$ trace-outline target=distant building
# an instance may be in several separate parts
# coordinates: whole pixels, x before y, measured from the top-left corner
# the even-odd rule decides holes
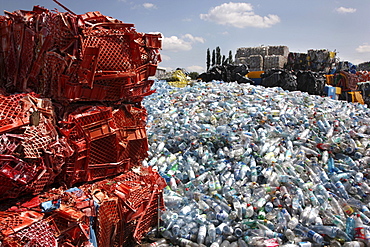
[[[166,70],[167,69],[158,66],[156,70],[155,77],[161,79],[159,78],[163,78],[165,76]]]

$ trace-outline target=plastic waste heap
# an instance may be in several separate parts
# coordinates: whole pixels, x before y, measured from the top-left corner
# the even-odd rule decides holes
[[[197,82],[191,87],[175,88],[162,82],[154,83],[157,93],[144,98],[143,103],[148,112],[147,130],[149,145],[149,155],[143,165],[155,167],[168,183],[164,196],[166,210],[161,213],[161,235],[171,242],[180,246],[330,246],[366,246],[370,245],[369,176],[370,152],[369,148],[370,112],[366,105],[354,104],[296,91],[285,91],[280,88],[265,88],[248,84],[226,83],[215,81],[209,83]]]

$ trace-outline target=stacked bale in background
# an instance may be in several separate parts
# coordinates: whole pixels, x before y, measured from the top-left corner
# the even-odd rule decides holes
[[[289,48],[286,46],[262,46],[258,47],[248,47],[238,48],[235,56],[235,60],[237,64],[246,63],[251,71],[258,71],[272,69],[279,69],[283,68],[287,60],[289,52]]]
[[[247,57],[245,61],[248,66],[251,72],[252,71],[259,71],[263,70],[264,61],[264,57],[260,55],[252,55],[248,57]]]
[[[335,67],[337,63],[336,52],[332,52],[326,49],[322,49],[316,50],[311,49],[304,53],[289,53],[287,63],[285,68],[291,70],[310,70],[316,72],[321,72],[328,73]]]
[[[285,65],[287,61],[287,57],[280,55],[269,55],[264,58],[264,65],[263,70],[267,70],[277,68],[284,68]]]

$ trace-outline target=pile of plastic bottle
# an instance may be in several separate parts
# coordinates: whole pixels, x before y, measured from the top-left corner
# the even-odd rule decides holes
[[[208,83],[198,82],[191,86],[176,88],[162,82],[155,82],[156,93],[145,98],[143,103],[148,112],[147,130],[149,143],[149,157],[143,164],[155,167],[168,183],[164,195],[166,210],[161,213],[161,235],[170,242],[180,246],[241,246],[370,246],[370,188],[369,184],[370,144],[370,112],[366,105],[355,104],[295,91],[289,92],[279,88],[267,88],[246,84],[214,82]]]

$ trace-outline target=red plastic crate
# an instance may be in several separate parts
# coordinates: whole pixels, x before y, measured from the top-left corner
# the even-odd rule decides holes
[[[29,124],[29,110],[31,106],[31,103],[27,101],[22,99],[28,95],[26,94],[17,94],[13,95],[7,96],[0,95],[0,133],[4,133],[28,124]]]
[[[30,125],[32,126],[26,126],[23,135],[24,139],[21,144],[24,148],[25,158],[36,158],[34,159],[40,158],[45,150],[47,150],[51,142],[55,139],[56,135],[56,131],[54,125],[50,121],[45,119],[45,122],[41,122],[36,126]]]
[[[34,179],[36,175],[36,172],[34,168],[27,163],[11,155],[0,155],[0,177],[8,179],[12,180],[11,181],[19,186],[23,186],[26,185]]]
[[[72,156],[67,158],[62,172],[59,178],[59,182],[66,183],[69,187],[78,182],[84,182],[86,178],[86,173],[90,155],[89,143],[85,140],[78,141],[80,142],[73,141],[72,146],[75,151]]]
[[[150,64],[141,65],[143,66],[137,68],[136,70],[136,74],[137,78],[136,81],[139,82],[146,80],[150,76],[154,76],[156,72],[157,65],[152,64],[148,63]]]
[[[118,202],[118,198],[111,198],[101,203],[98,211],[96,233],[98,242],[98,246],[112,246],[113,242],[115,238],[115,234],[119,234],[115,230],[120,217],[119,213]]]
[[[146,122],[147,112],[145,108],[140,108],[135,106],[131,104],[124,104],[119,108],[113,111],[113,119],[116,127],[114,128],[121,129],[135,129],[139,127],[144,127],[146,126]]]
[[[134,42],[135,35],[132,24],[122,23],[100,23],[84,31],[84,36],[83,47],[100,47],[99,56],[99,61],[97,65],[97,70],[106,71],[132,71],[134,68],[133,59],[135,62],[135,58],[132,53],[136,53],[135,49],[138,49]]]
[[[151,167],[141,167],[135,172],[131,170],[113,179],[117,182],[116,191],[115,192],[118,197],[124,198],[123,203],[129,208],[131,213],[126,213],[122,223],[122,235],[121,239],[123,246],[132,246],[140,243],[142,238],[147,234],[151,227],[155,226],[157,223],[159,210],[164,210],[164,203],[162,193],[163,188],[166,186],[166,182],[158,173],[153,171]]]
[[[161,34],[143,34],[136,31],[133,24],[124,23],[102,15],[98,12],[90,12],[83,15],[76,15],[70,12],[63,13],[56,11],[52,12],[46,9],[35,6],[33,11],[16,11],[5,17],[0,18],[0,24],[2,43],[0,50],[0,55],[4,65],[2,76],[5,80],[1,81],[1,86],[8,92],[23,91],[30,88],[47,97],[52,97],[56,100],[66,101],[114,101],[121,100],[121,89],[118,98],[113,90],[121,85],[140,82],[152,75],[160,59],[158,51],[161,47]],[[146,72],[136,76],[137,68],[143,66],[152,67]],[[98,80],[108,80],[120,77],[123,80],[112,82],[106,81],[104,83]],[[30,20],[38,19],[38,30]],[[130,99],[122,99],[127,102]],[[131,78],[127,83],[127,78]]]
[[[130,158],[132,162],[131,163],[132,166],[136,166],[140,164],[140,162],[146,158],[148,154],[147,155],[148,147],[148,143],[147,139],[139,139],[137,140],[130,140],[127,142],[127,146],[123,153],[122,154],[122,159],[125,159]],[[132,167],[128,167],[129,169]]]
[[[129,84],[121,87],[121,99],[123,102],[130,103],[138,103],[142,101],[145,96],[149,96],[155,92],[155,90],[151,90],[151,86],[153,85],[154,81],[152,80],[144,80],[146,81],[141,81],[135,84]]]
[[[43,76],[39,80],[38,90],[40,94],[41,94],[45,97],[53,98],[57,96],[59,91],[59,87],[58,85],[61,77],[64,70],[68,64],[65,58],[61,55],[55,52],[48,51],[45,54],[43,62],[44,63],[41,72]]]
[[[99,106],[91,106],[87,105],[80,108],[79,108],[72,113],[68,116],[68,121],[73,122],[80,125],[82,127],[86,127],[84,126],[90,125],[103,120],[108,120],[111,118],[112,114],[112,109],[111,107]]]
[[[36,222],[30,226],[24,229],[23,229],[15,234],[14,237],[18,241],[22,243],[26,246],[27,245],[50,247],[53,247],[58,245],[57,237],[56,239],[55,235],[55,229],[53,223],[49,221],[51,220],[45,219],[47,220],[43,220]]]
[[[43,216],[42,214],[34,211],[12,212],[0,211],[0,232],[2,236],[8,236],[28,227],[34,223],[41,220]]]
[[[161,34],[146,34],[144,35],[145,39],[145,42],[147,47],[156,49],[160,49],[162,48],[162,44],[161,40],[162,38]]]
[[[130,159],[126,159],[121,161],[117,163],[105,164],[91,164],[88,166],[87,177],[86,181],[92,181],[100,179],[104,179],[108,177],[117,175],[127,170],[130,165]]]
[[[157,225],[159,216],[158,213],[159,211],[163,211],[165,210],[163,197],[162,195],[162,191],[156,190],[151,194],[149,201],[149,202],[146,207],[143,214],[141,216],[138,220],[135,229],[133,233],[133,237],[137,243],[140,243],[143,238],[149,231],[152,227]]]
[[[23,37],[20,54],[19,63],[20,66],[17,81],[19,82],[17,86],[19,88],[23,90],[21,91],[26,91],[27,85],[28,74],[30,71],[33,59],[34,49],[35,44],[33,41],[35,37],[35,32],[28,27],[23,27],[24,29]]]
[[[50,35],[53,39],[54,47],[62,52],[73,52],[73,48],[77,45],[78,39],[76,39],[76,35],[78,35],[77,24],[78,21],[76,16],[66,12],[63,13],[51,14],[49,19],[45,20],[50,29]]]
[[[0,146],[1,154],[10,155],[16,150],[21,143],[21,136],[17,135],[8,134],[4,134],[0,136]]]

